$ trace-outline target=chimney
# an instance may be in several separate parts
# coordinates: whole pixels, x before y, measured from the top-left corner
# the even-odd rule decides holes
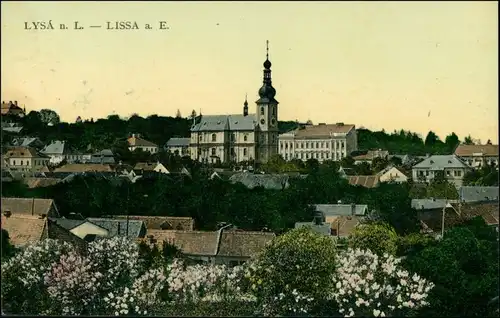
[[[351,204],[351,215],[353,215],[354,217],[356,210],[356,204],[352,203],[354,204]]]

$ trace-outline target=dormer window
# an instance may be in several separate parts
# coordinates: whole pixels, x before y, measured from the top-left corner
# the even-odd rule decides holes
[[[430,164],[434,164],[434,161],[432,160],[430,160]]]

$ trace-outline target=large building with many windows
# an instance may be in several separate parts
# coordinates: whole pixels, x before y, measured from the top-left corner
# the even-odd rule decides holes
[[[355,125],[347,125],[343,123],[331,124],[320,123],[319,125],[305,125],[300,127],[295,130],[285,133],[279,135],[279,154],[286,160],[298,159],[305,161],[309,159],[316,159],[320,162],[327,160],[331,160],[338,161],[347,156],[352,152],[357,150],[357,137]]]
[[[193,120],[190,135],[190,155],[192,159],[207,163],[254,161],[258,163],[264,163],[274,155],[278,154],[278,102],[275,98],[276,92],[272,85],[271,74],[271,65],[267,51],[266,59],[264,63],[263,84],[258,92],[259,98],[256,102],[256,114],[248,114],[248,102],[245,100],[242,114],[224,115],[201,115]]]

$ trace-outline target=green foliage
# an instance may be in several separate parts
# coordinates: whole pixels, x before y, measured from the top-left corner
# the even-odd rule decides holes
[[[415,254],[410,254],[405,261],[405,267],[433,281],[437,286],[431,291],[430,300],[431,306],[421,311],[420,315],[427,316],[490,316],[495,314],[488,302],[498,294],[498,236],[493,234],[493,230],[477,219],[463,225],[452,228],[445,233],[444,239],[423,249]]]
[[[412,233],[408,235],[398,237],[398,250],[397,255],[402,256],[418,253],[425,248],[430,246],[436,243],[436,239],[429,235],[420,233]]]
[[[332,282],[331,277],[335,269],[335,263],[336,247],[334,241],[329,237],[315,233],[308,226],[299,229],[295,229],[275,238],[257,259],[250,272],[249,279],[253,289],[261,300],[267,303],[272,303],[275,296],[282,292],[286,294],[295,290],[301,295],[311,297],[316,301],[323,298],[329,291]]]
[[[470,170],[465,174],[463,179],[464,185],[477,186],[498,186],[499,174],[498,168],[493,165],[485,165],[478,169]]]
[[[9,234],[8,233],[5,229],[1,229],[1,254],[2,262],[6,260],[10,257],[14,255],[16,249],[10,242]]]
[[[398,236],[392,227],[384,223],[373,223],[369,224],[364,224],[357,227],[349,237],[349,243],[351,248],[368,249],[377,254],[378,255],[382,255],[386,253],[390,255],[396,255],[397,250]]]

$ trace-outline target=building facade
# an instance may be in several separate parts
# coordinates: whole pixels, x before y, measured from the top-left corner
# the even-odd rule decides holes
[[[286,160],[298,159],[304,161],[311,159],[316,159],[320,162],[327,160],[331,160],[338,161],[347,156],[353,151],[357,150],[357,137],[355,125],[346,125],[342,123],[332,124],[327,124],[321,123],[318,125],[306,125],[295,130],[285,133],[279,135],[279,154]]]
[[[247,98],[245,100],[242,114],[224,115],[202,115],[194,119],[191,129],[190,144],[190,155],[192,159],[207,163],[254,161],[258,163],[265,163],[274,155],[278,155],[278,106],[279,102],[275,99],[276,91],[272,85],[271,72],[271,64],[267,49],[266,59],[263,65],[263,86],[258,90],[259,98],[256,102],[256,114],[249,114]]]
[[[43,154],[37,152],[34,148],[26,147],[14,147],[9,149],[5,155],[5,160],[7,161],[8,167],[11,171],[27,171],[25,172],[39,171],[46,167],[50,161],[50,157]]]
[[[490,144],[482,145],[467,145],[461,144],[456,148],[454,153],[459,157],[466,163],[471,167],[475,168],[479,168],[485,164],[498,166],[499,162],[499,146]]]
[[[455,155],[434,155],[427,158],[413,167],[412,170],[412,178],[414,182],[430,182],[440,174],[444,179],[458,187],[462,186],[464,174],[472,169]]]
[[[141,138],[141,136],[133,133],[131,137],[127,139],[127,141],[129,145],[129,150],[132,152],[138,149],[139,149],[145,152],[149,152],[149,153],[153,154],[157,153],[159,149],[158,145],[154,144],[154,143],[147,140]]]

